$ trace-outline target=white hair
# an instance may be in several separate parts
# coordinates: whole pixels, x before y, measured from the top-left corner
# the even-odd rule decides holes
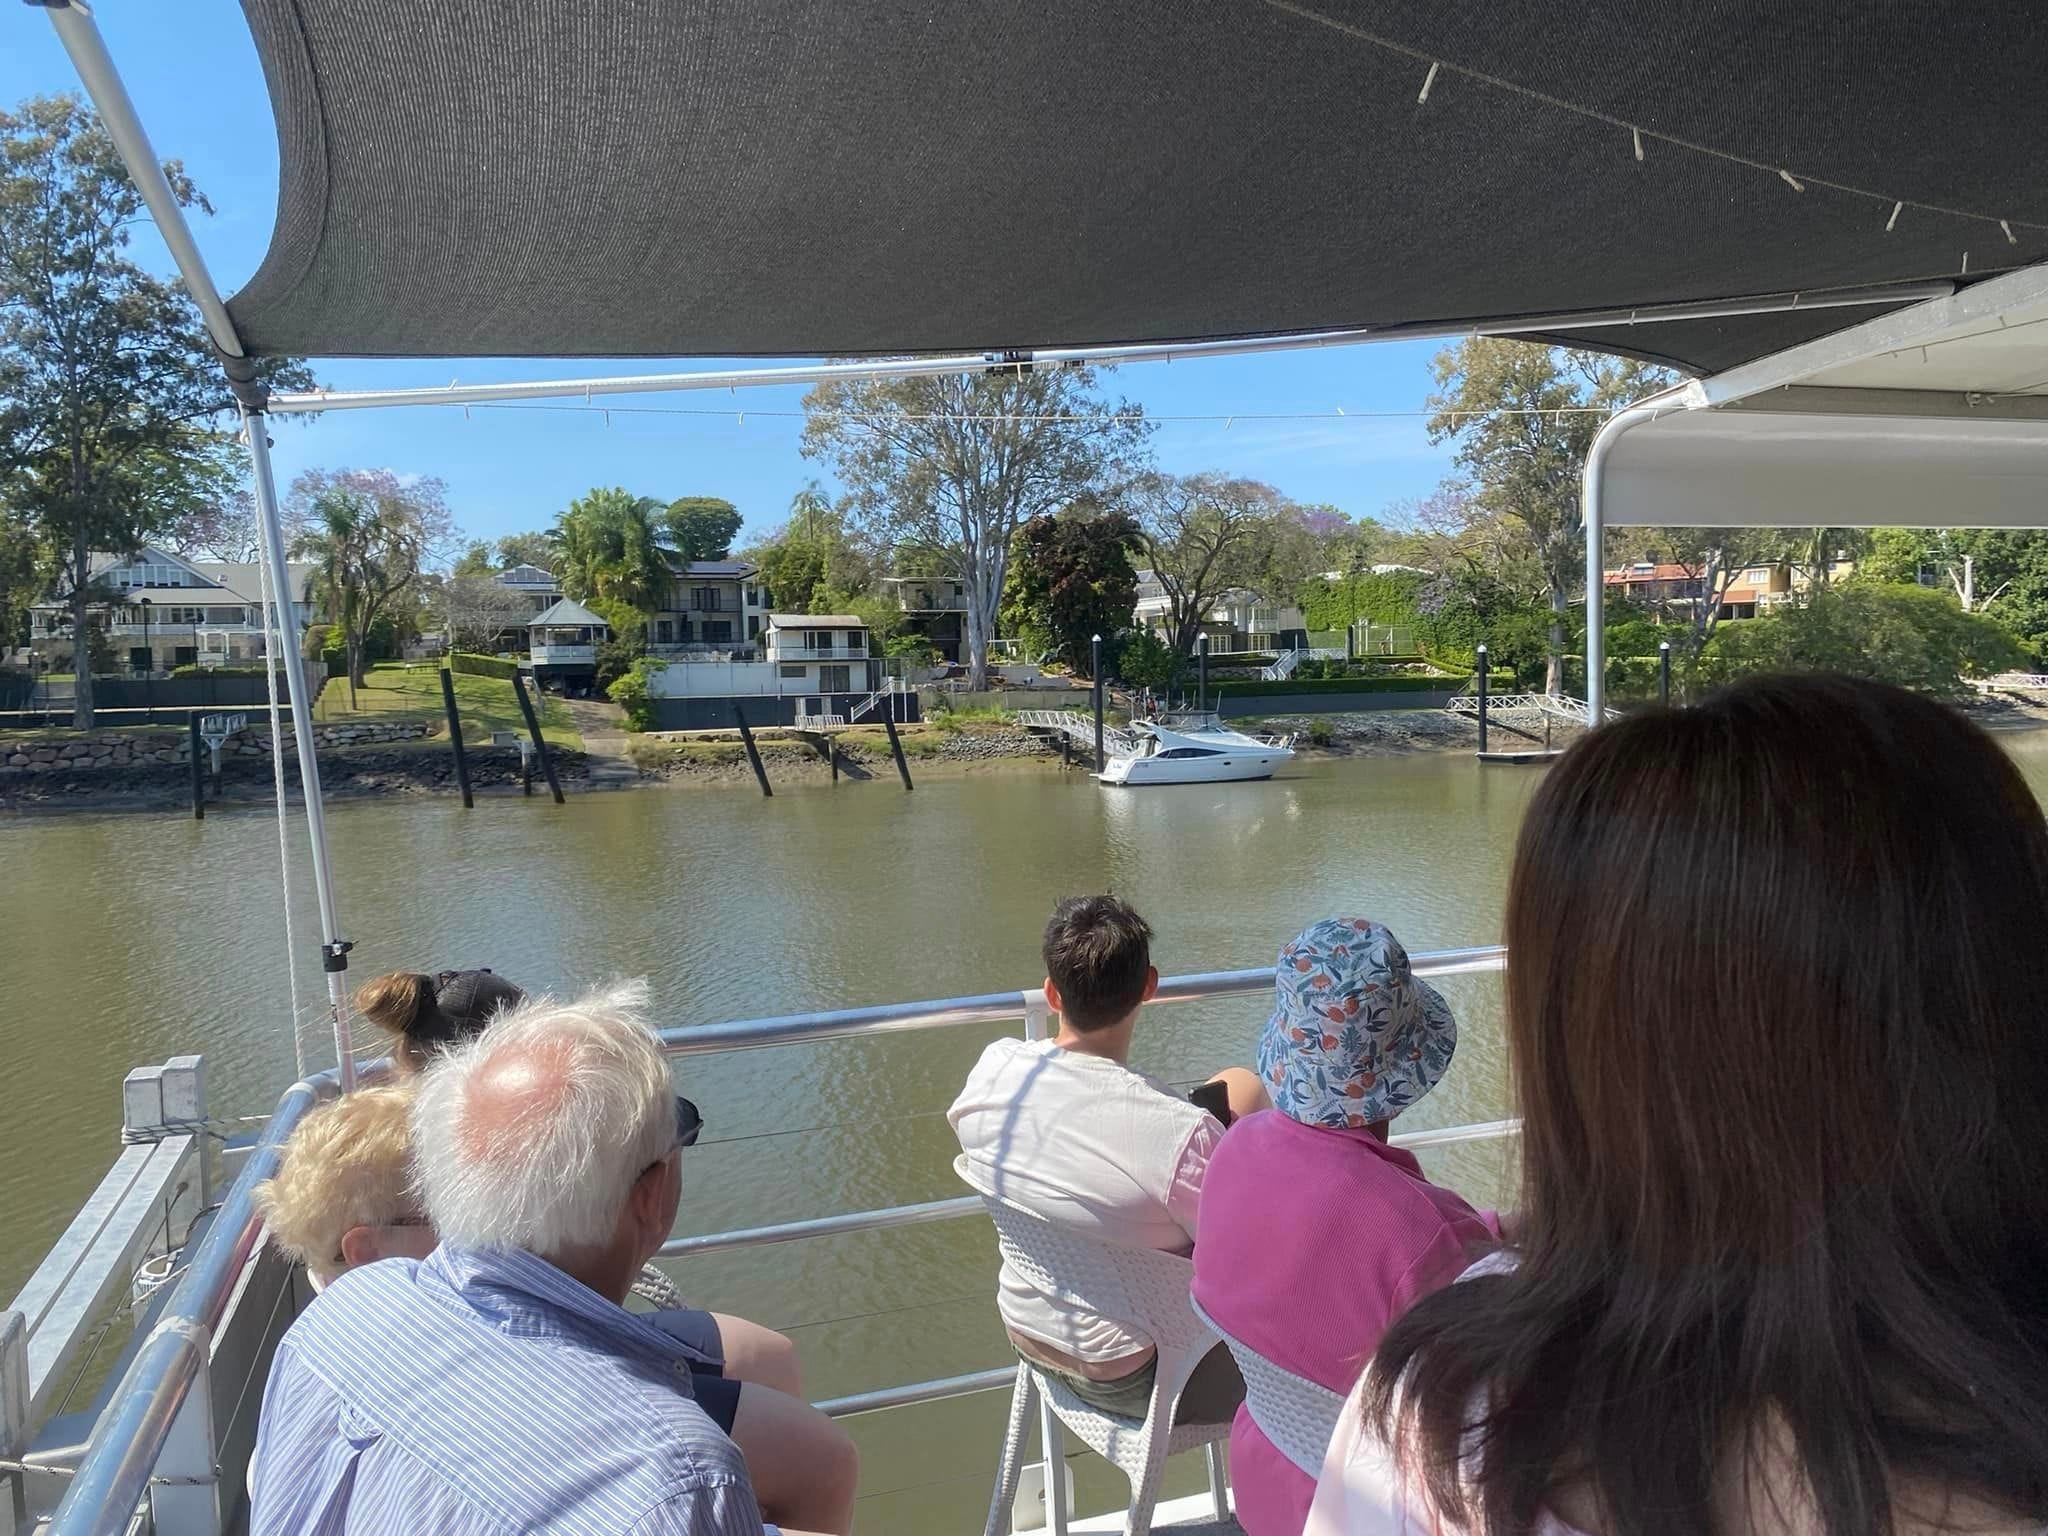
[[[547,1257],[611,1242],[635,1179],[674,1149],[676,1112],[672,1079],[647,1019],[645,981],[619,983],[567,1003],[536,996],[498,1014],[481,1034],[435,1059],[420,1079],[412,1116],[416,1184],[425,1212],[443,1241],[461,1247],[523,1250]]]

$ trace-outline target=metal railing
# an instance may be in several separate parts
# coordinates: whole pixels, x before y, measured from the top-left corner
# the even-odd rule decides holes
[[[262,1229],[251,1197],[255,1184],[275,1173],[282,1146],[307,1110],[338,1090],[332,1071],[292,1086],[279,1101],[159,1320],[112,1392],[47,1536],[118,1536],[148,1493],[174,1428],[209,1359],[211,1342]],[[1023,1022],[1026,1038],[1045,1038],[1051,1015],[1042,988],[669,1028],[658,1033],[663,1051],[672,1058],[807,1042],[870,1037],[960,1025]],[[669,1240],[659,1254],[671,1258],[968,1217],[983,1209],[979,1197],[969,1196]],[[1014,1380],[1014,1366],[854,1394],[817,1405],[836,1417],[992,1390]],[[1164,978],[1147,1007],[1257,995],[1272,987],[1271,967]],[[1412,955],[1413,974],[1427,979],[1505,970],[1506,949],[1488,946]],[[1412,1148],[1510,1136],[1520,1129],[1513,1121],[1500,1121],[1399,1135],[1394,1144]]]

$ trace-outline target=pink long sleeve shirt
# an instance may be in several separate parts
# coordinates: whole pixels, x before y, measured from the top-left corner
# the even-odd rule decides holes
[[[1273,1363],[1342,1395],[1349,1393],[1384,1332],[1416,1298],[1456,1278],[1477,1254],[1498,1242],[1497,1227],[1454,1193],[1429,1183],[1414,1157],[1360,1130],[1313,1127],[1269,1109],[1238,1121],[1219,1142],[1202,1186],[1193,1293],[1219,1327]],[[1239,1407],[1231,1434],[1231,1469],[1239,1519],[1249,1536],[1301,1536],[1316,1482],[1284,1456]]]

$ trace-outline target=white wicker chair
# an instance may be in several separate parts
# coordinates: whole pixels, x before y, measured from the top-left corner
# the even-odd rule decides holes
[[[1063,1383],[1025,1361],[1019,1362],[1006,1435],[985,1536],[1008,1536],[1034,1401],[1038,1403],[1047,1465],[1046,1498],[1051,1536],[1067,1536],[1062,1424],[1122,1472],[1132,1485],[1125,1536],[1147,1536],[1167,1456],[1200,1446],[1207,1452],[1211,1497],[1218,1521],[1230,1520],[1222,1453],[1230,1423],[1172,1426],[1173,1409],[1191,1373],[1217,1341],[1209,1326],[1194,1314],[1188,1289],[1193,1273],[1190,1259],[1154,1250],[1118,1247],[1055,1224],[1006,1201],[984,1194],[1005,1259],[1044,1292],[1074,1298],[1093,1311],[1127,1320],[1153,1340],[1157,1350],[1156,1380],[1147,1416],[1142,1421],[1108,1414],[1079,1399]]]
[[[1192,1311],[1228,1346],[1246,1383],[1246,1406],[1250,1417],[1262,1433],[1291,1462],[1312,1479],[1320,1477],[1328,1446],[1343,1410],[1345,1398],[1318,1383],[1289,1372],[1224,1331],[1191,1296]]]

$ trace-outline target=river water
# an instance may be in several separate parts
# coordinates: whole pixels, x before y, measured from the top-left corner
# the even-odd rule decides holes
[[[467,814],[450,798],[350,802],[329,809],[337,892],[359,979],[384,970],[489,965],[530,988],[566,990],[615,976],[647,976],[665,1024],[1023,988],[1039,980],[1038,932],[1057,897],[1109,888],[1154,922],[1156,960],[1165,974],[1264,965],[1298,927],[1337,912],[1381,918],[1415,951],[1495,942],[1511,841],[1537,772],[1448,755],[1304,762],[1270,783],[1110,792],[1081,777],[1022,769],[928,778],[907,796],[890,779],[783,788],[766,801],[750,787],[647,790],[549,800],[486,798]],[[131,1066],[205,1052],[216,1116],[261,1114],[294,1074],[275,820],[267,811],[222,807],[201,824],[169,813],[0,819],[6,913],[0,924],[0,1296],[12,1295],[117,1154],[120,1079]],[[959,1195],[943,1110],[994,1026],[684,1059],[677,1077],[707,1117],[703,1144],[686,1158],[681,1232],[704,1232]],[[993,1307],[994,1241],[985,1221],[963,1221],[705,1256],[672,1270],[692,1299],[790,1330],[803,1347],[809,1394],[821,1397],[982,1369],[1007,1359]],[[1001,1435],[1001,1393],[848,1421],[864,1449],[863,1529],[978,1530]],[[1494,1119],[1506,1112],[1496,976],[1446,981],[1462,1030],[1453,1075],[1402,1126]],[[1139,1030],[1136,1065],[1179,1082],[1249,1058],[1265,1007],[1247,1000],[1155,1010]],[[1499,1202],[1510,1177],[1502,1147],[1451,1148],[1424,1161],[1480,1204]],[[294,915],[306,999],[321,983],[303,957],[316,930],[298,817],[293,817]],[[1076,1462],[1082,1510],[1118,1503],[1112,1475],[1088,1457]],[[2017,754],[2037,786],[2048,789],[2048,735],[2016,738]],[[330,1065],[332,1048],[312,1039],[312,1065]],[[1176,1486],[1199,1485],[1199,1467],[1177,1469]]]

